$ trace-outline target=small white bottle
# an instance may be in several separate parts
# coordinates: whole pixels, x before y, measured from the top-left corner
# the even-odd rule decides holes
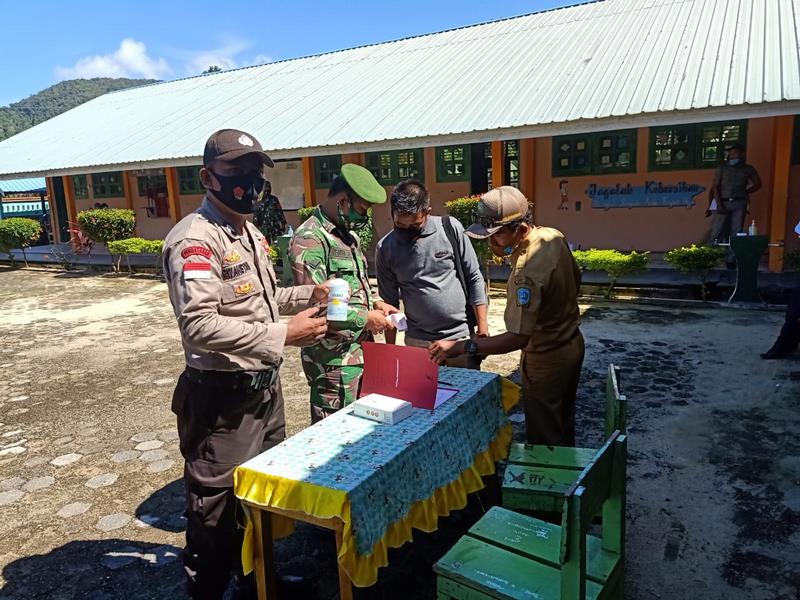
[[[350,295],[350,287],[347,281],[338,277],[328,281],[329,291],[327,310],[327,321],[347,321],[348,303]]]
[[[754,236],[758,234],[756,225],[755,220],[752,220],[752,221],[748,229],[748,235],[750,236]]]

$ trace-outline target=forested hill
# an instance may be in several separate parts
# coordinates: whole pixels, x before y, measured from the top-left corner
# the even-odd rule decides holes
[[[0,140],[4,139],[108,92],[148,84],[156,80],[117,78],[94,78],[63,81],[18,102],[0,108]]]

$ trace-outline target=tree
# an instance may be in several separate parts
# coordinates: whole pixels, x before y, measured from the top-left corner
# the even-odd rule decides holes
[[[202,74],[206,74],[220,72],[223,70],[218,66],[216,65],[211,65],[206,70],[202,72]]]
[[[29,246],[40,237],[42,230],[41,226],[38,221],[28,218],[14,217],[0,220],[0,250],[10,253],[10,249],[17,248],[22,249],[25,266],[28,267],[27,257],[25,250]]]

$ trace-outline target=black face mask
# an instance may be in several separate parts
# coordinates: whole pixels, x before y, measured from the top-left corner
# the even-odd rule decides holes
[[[394,231],[399,240],[405,243],[413,243],[418,238],[422,235],[423,228],[419,227],[399,228],[395,227]]]
[[[218,200],[239,214],[252,214],[254,210],[254,204],[261,199],[266,180],[259,174],[254,174],[230,176],[225,176],[212,172],[214,176],[219,182],[221,187],[220,191],[208,190]]]

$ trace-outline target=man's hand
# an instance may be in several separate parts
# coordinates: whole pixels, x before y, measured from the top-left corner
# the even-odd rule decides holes
[[[292,317],[287,324],[287,333],[285,343],[286,345],[301,346],[309,345],[323,338],[327,331],[327,320],[323,317],[316,317],[319,311],[319,307],[314,307],[305,310]]]
[[[464,353],[464,343],[452,340],[439,340],[441,341],[432,342],[429,346],[429,354],[432,360],[441,364],[448,358],[453,358]]]
[[[399,309],[398,309],[391,305],[385,302],[381,301],[376,301],[374,304],[374,308],[377,310],[382,311],[385,316],[392,314],[399,313]]]
[[[314,289],[312,295],[312,301],[316,303],[326,303],[329,293],[329,287],[327,283],[314,285]]]
[[[373,334],[380,333],[388,329],[394,329],[394,325],[386,317],[386,316],[382,310],[373,310],[368,312],[366,328]]]

